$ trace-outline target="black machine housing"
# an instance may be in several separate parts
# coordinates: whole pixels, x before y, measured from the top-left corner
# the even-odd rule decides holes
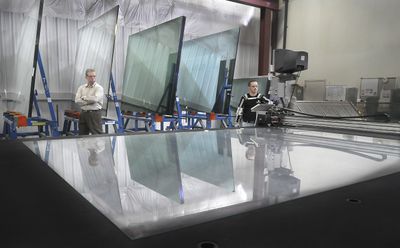
[[[308,68],[308,53],[304,51],[294,51],[286,49],[275,49],[273,55],[273,57],[274,71],[278,73],[292,73],[305,70]]]

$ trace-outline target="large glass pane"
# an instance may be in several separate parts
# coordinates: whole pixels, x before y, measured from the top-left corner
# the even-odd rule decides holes
[[[263,207],[379,177],[400,171],[400,140],[287,128],[241,128],[209,131],[143,134],[108,137],[90,137],[60,140],[43,140],[24,142],[54,170],[132,239],[144,237],[186,226],[202,223]]]
[[[104,88],[104,92],[107,93],[109,88],[110,76],[114,50],[115,35],[119,6],[117,6],[86,25],[78,30],[78,38],[76,58],[76,62],[75,64],[72,91],[75,94],[79,86],[86,83],[85,74],[86,69],[91,68],[96,69],[96,81]]]
[[[178,154],[176,153],[177,145],[175,137],[168,134],[159,134],[161,135],[144,136],[146,135],[134,136],[129,136],[125,137],[126,148],[128,157],[130,173],[132,180],[138,182],[147,187],[177,202],[182,203],[184,201],[182,189],[182,184],[180,174],[180,170]]]
[[[236,59],[237,47],[239,36],[239,28],[237,28],[192,40],[185,41],[183,45],[181,62],[179,75],[177,95],[179,96],[181,104],[186,105],[190,109],[207,112],[211,112],[213,108],[220,90],[223,83],[219,77],[220,74],[225,75],[225,68],[229,68],[230,61]]]
[[[234,79],[232,85],[231,101],[230,104],[235,110],[238,106],[241,98],[244,94],[248,92],[248,82],[253,80],[258,82],[259,89],[258,87],[258,89],[260,94],[266,95],[267,80],[268,80],[266,76],[262,76],[260,77],[242,78],[238,79]]]
[[[38,21],[39,11],[39,6],[40,0],[34,1],[25,1],[22,8],[15,8],[15,6],[21,6],[21,1],[6,2],[0,5],[0,28],[1,32],[0,39],[0,111],[17,111],[27,115],[29,106],[33,64]]]
[[[179,159],[182,172],[188,175],[234,192],[233,167],[231,145],[231,137],[229,132],[223,133],[218,132],[194,133],[189,133],[185,132],[176,134],[178,146]]]
[[[172,114],[175,100],[177,79],[183,35],[185,21],[185,17],[180,17],[170,21],[137,33],[133,34],[129,37],[122,94],[122,105],[121,107],[123,111],[147,111],[165,114]]]

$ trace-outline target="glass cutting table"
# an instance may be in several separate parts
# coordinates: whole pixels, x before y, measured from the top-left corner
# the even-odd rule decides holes
[[[235,129],[150,133],[116,136],[89,136],[77,138],[24,141],[24,143],[77,191],[133,240],[140,238],[241,213],[322,192],[400,171],[400,140],[289,128],[243,128]]]

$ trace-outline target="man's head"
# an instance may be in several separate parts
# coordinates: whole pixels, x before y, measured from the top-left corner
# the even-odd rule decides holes
[[[256,153],[256,149],[255,145],[248,145],[245,154],[246,159],[250,160],[254,160],[255,158]]]
[[[99,164],[99,160],[98,155],[95,150],[91,149],[89,149],[89,155],[88,159],[89,165],[93,166],[97,166]]]
[[[258,82],[253,80],[251,81],[249,81],[248,84],[248,92],[251,96],[255,96],[258,92]]]
[[[87,81],[89,85],[93,85],[96,81],[96,73],[94,69],[90,69],[90,68],[85,71],[85,76]]]

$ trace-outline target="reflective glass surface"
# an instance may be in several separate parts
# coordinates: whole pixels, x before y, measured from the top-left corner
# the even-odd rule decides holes
[[[248,83],[251,79],[252,82],[253,80],[258,82],[258,90],[260,94],[266,95],[267,78],[268,77],[265,76],[261,77],[256,77],[246,78],[234,79],[233,81],[232,88],[232,92],[230,104],[235,110],[238,107],[241,97],[248,92]]]
[[[185,41],[183,45],[178,84],[177,94],[180,98],[180,103],[187,106],[190,109],[207,112],[211,112],[216,101],[217,94],[219,94],[220,89],[217,85],[223,85],[223,82],[219,82],[219,77],[220,71],[228,68],[231,60],[236,59],[238,39],[239,39],[239,28],[237,28],[196,39]],[[219,66],[224,60],[227,65]]]
[[[149,236],[158,233],[204,222],[271,205],[386,175],[400,171],[400,141],[388,139],[296,129],[272,128],[245,128],[241,129],[188,132],[143,134],[109,137],[90,137],[71,139],[28,141],[24,143],[82,195],[132,239]],[[178,191],[182,201],[176,199]],[[176,188],[182,186],[181,192]]]
[[[229,132],[197,132],[195,133],[185,132],[176,134],[178,153],[182,172],[190,176],[226,189],[234,192],[232,153],[231,146],[231,137]]]
[[[147,111],[165,114],[173,114],[176,91],[177,75],[179,67],[180,53],[182,45],[183,33],[185,22],[185,17],[180,17],[167,22],[131,35],[128,44],[122,93],[122,103],[121,107],[123,111]]]
[[[39,12],[39,0],[34,1],[26,1],[25,6],[17,12],[7,12],[7,10],[0,9],[0,28],[1,32],[0,39],[0,111],[17,111],[27,115],[29,106],[32,74],[37,28]]]
[[[104,92],[107,93],[109,88],[110,76],[114,50],[115,34],[119,7],[118,5],[104,14],[87,24],[78,31],[78,38],[76,58],[72,88],[74,96],[79,86],[86,83],[85,74],[86,69],[91,68],[96,69],[96,82],[104,88]]]
[[[159,135],[146,136],[142,135],[133,138],[126,138],[125,143],[127,151],[131,179],[177,202],[183,202],[182,189],[182,185],[180,177],[179,162],[176,150],[176,139],[165,134],[161,134]],[[146,150],[142,148],[146,146]],[[164,145],[157,145],[160,143]]]

